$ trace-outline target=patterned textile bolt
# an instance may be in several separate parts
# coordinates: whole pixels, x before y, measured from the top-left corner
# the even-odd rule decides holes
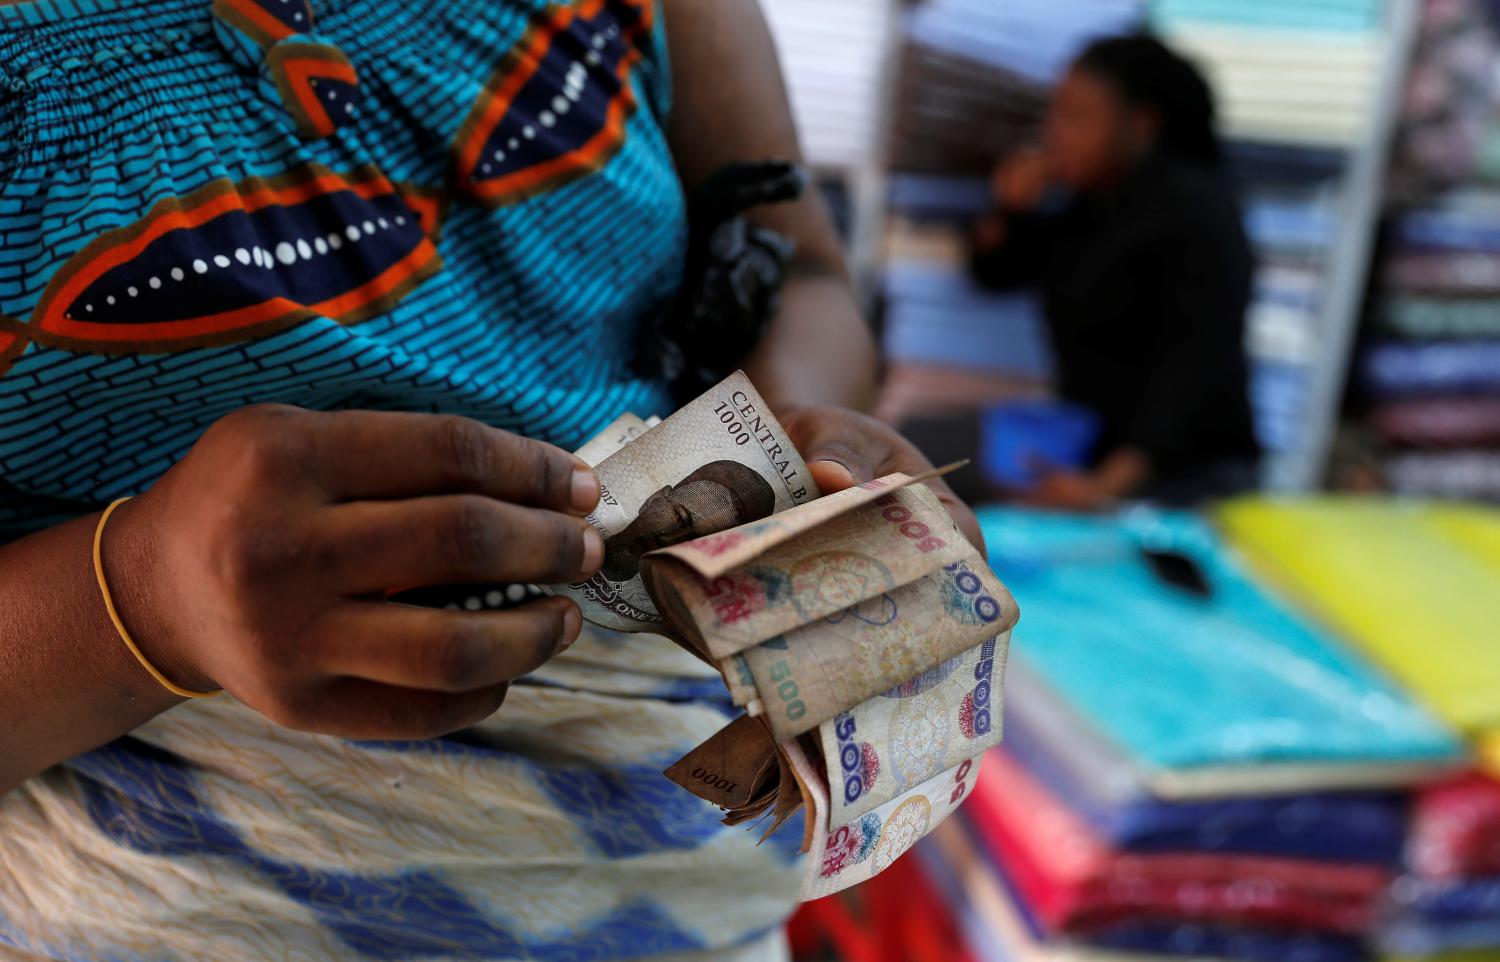
[[[663,130],[671,96],[661,12],[650,0],[456,2],[367,0],[0,0],[0,539],[10,539],[150,486],[216,418],[249,403],[454,412],[574,449],[618,413],[665,414],[667,389],[631,366],[642,327],[668,307],[681,285],[687,219]],[[279,729],[228,697],[185,706],[0,798],[0,944],[47,959],[189,960],[514,959],[773,959],[799,876],[796,827],[762,845],[662,777],[662,769],[723,725],[731,710],[718,676],[663,639],[592,632],[510,695],[503,711],[476,729],[424,743],[361,744]]]

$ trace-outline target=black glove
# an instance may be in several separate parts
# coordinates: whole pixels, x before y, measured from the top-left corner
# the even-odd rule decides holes
[[[670,309],[647,328],[633,369],[643,376],[666,378],[680,403],[697,396],[737,368],[755,348],[775,314],[787,266],[796,248],[793,241],[780,233],[749,222],[742,213],[759,204],[796,199],[809,179],[801,168],[784,160],[731,164],[717,170],[694,189],[688,203],[689,239],[682,288]]]

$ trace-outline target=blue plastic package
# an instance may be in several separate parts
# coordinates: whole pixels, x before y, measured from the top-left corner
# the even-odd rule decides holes
[[[986,409],[981,416],[980,468],[991,481],[1008,488],[1023,490],[1032,487],[1047,468],[1077,469],[1085,467],[1100,431],[1099,418],[1088,409],[1058,401],[1026,401],[1008,403]]]

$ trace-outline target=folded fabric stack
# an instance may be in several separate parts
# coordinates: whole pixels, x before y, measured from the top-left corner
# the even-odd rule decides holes
[[[941,263],[906,261],[889,264],[886,275],[887,309],[884,343],[887,356],[953,368],[978,368],[1023,379],[1042,381],[1049,375],[1050,358],[1034,295],[1024,292],[997,293],[985,290],[972,283],[966,274]]]
[[[1315,4],[1300,0],[1155,0],[1151,10],[1153,23],[1194,22],[1242,26],[1289,27],[1312,31],[1367,32],[1378,29],[1380,5],[1369,0],[1322,0]]]
[[[1149,5],[1149,21],[1165,38],[1200,62],[1214,82],[1228,134],[1239,139],[1335,147],[1352,146],[1364,133],[1385,43],[1382,30],[1385,5],[1381,0],[1323,0],[1315,4],[1291,0],[1152,0]]]
[[[907,30],[912,43],[954,53],[976,61],[1002,67],[1043,86],[1057,80],[1079,50],[1098,35],[1127,33],[1142,22],[1141,0],[1010,0],[1002,5],[985,0],[927,0],[909,12]]]
[[[1428,0],[1422,3],[1419,31],[1407,75],[1399,128],[1391,162],[1388,195],[1398,203],[1409,204],[1480,176],[1492,133],[1497,42],[1486,0]]]
[[[1500,377],[1493,368],[1500,355],[1500,194],[1495,188],[1500,127],[1495,105],[1500,77],[1500,38],[1487,0],[1423,0],[1420,34],[1410,68],[1387,189],[1391,204],[1385,257],[1375,267],[1376,293],[1368,315],[1369,329],[1355,367],[1365,429],[1375,442],[1387,488],[1399,493],[1500,501]]]
[[[1392,255],[1386,266],[1382,296],[1372,313],[1378,329],[1361,353],[1358,368],[1360,385],[1369,400],[1366,422],[1386,450],[1384,471],[1388,485],[1399,493],[1500,500],[1500,270],[1500,197],[1464,190],[1396,218],[1390,228]]]
[[[1050,88],[1077,52],[1096,36],[1128,32],[1141,22],[1140,0],[1009,0],[1001,5],[988,0],[929,0],[909,10],[904,26],[906,40],[896,108],[893,165],[900,170],[942,174],[965,173],[984,175],[999,156],[1034,137]]]
[[[1402,854],[1410,790],[1463,765],[1463,748],[1449,730],[1355,654],[1289,611],[1252,582],[1209,525],[1194,515],[1137,510],[1119,518],[1071,517],[994,508],[980,512],[992,560],[1026,612],[1013,638],[1003,746],[995,750],[963,814],[972,839],[939,836],[922,856],[958,899],[977,959],[1084,959],[1119,954],[1343,962],[1364,958]]]
[[[895,424],[922,417],[974,410],[985,405],[1044,394],[1052,367],[1038,295],[1031,290],[991,291],[981,286],[968,274],[966,236],[968,223],[988,204],[988,190],[982,180],[896,173],[890,182],[896,218],[887,236],[883,289],[882,348],[890,365],[877,414]]]
[[[1461,959],[1466,952],[1477,958],[1485,951],[1489,960],[1500,958],[1500,784],[1477,773],[1439,784],[1421,793],[1414,807],[1406,861],[1407,873],[1393,886],[1391,912],[1381,931],[1381,943],[1391,957],[1406,959],[1424,958]]]
[[[1395,186],[1402,192],[1425,188],[1427,194],[1464,182],[1500,183],[1500,75],[1495,71],[1495,60],[1500,54],[1500,4],[1492,0],[1424,0],[1423,31],[1408,82],[1408,116],[1398,149],[1401,161]]]
[[[1500,774],[1500,625],[1495,618],[1495,599],[1500,596],[1500,511],[1478,505],[1428,504],[1355,499],[1245,500],[1226,505],[1219,518],[1227,533],[1271,577],[1378,662],[1395,680],[1470,737],[1481,766]],[[1434,962],[1493,962],[1500,957],[1500,787],[1480,776],[1471,776],[1432,788],[1418,796],[1407,859],[1408,873],[1393,886],[1389,916],[1381,927],[1380,942],[1390,959],[1428,959]]]
[[[1284,164],[1282,168],[1259,169],[1244,198],[1246,229],[1261,261],[1246,322],[1249,353],[1252,358],[1251,400],[1260,442],[1272,453],[1298,448],[1309,398],[1310,382],[1307,373],[1317,353],[1316,332],[1323,299],[1325,259],[1335,240],[1332,201],[1326,182],[1300,179],[1298,169]],[[1284,158],[1303,157],[1306,170],[1327,169],[1318,152],[1282,150]],[[1269,175],[1288,178],[1287,182],[1267,182]]]
[[[1297,499],[1245,498],[1226,504],[1218,518],[1229,539],[1277,584],[1284,587],[1384,668],[1404,687],[1455,728],[1469,736],[1493,770],[1500,775],[1500,623],[1495,616],[1500,590],[1500,510],[1484,506],[1329,497]]]
[[[900,75],[892,124],[891,159],[895,170],[941,175],[959,174],[982,178],[1000,156],[1035,139],[1046,106],[1047,87],[1028,79],[1003,64],[979,61],[944,48],[908,41],[901,51]]]

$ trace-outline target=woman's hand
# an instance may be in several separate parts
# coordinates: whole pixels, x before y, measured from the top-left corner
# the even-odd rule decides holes
[[[915,474],[931,469],[932,465],[919,450],[890,426],[869,416],[848,409],[828,406],[811,406],[786,409],[778,412],[778,418],[807,464],[814,480],[823,494],[830,494],[893,472]],[[942,478],[927,481],[971,543],[983,553],[984,543],[977,520],[972,510],[957,497]]]
[[[449,582],[565,582],[590,577],[602,562],[603,542],[581,516],[598,502],[598,481],[584,463],[556,448],[457,417],[369,412],[317,413],[289,407],[259,406],[233,413],[211,426],[190,453],[145,494],[121,507],[106,532],[106,570],[123,619],[149,658],[175,683],[198,690],[221,687],[272,720],[289,727],[360,738],[423,738],[466,727],[498,709],[510,682],[539,666],[577,638],[582,620],[574,602],[552,597],[499,613],[451,612],[386,603],[386,590]]]
[[[1065,470],[1052,470],[1042,475],[1035,486],[1019,497],[1020,503],[1033,507],[1061,511],[1092,512],[1103,508],[1113,502],[1113,498],[1091,473]]]
[[[993,170],[990,181],[991,194],[996,204],[1003,209],[1014,210],[1031,210],[1039,206],[1051,182],[1048,160],[1044,152],[1036,148],[1026,148],[1014,152],[1005,157]]]
[[[1128,446],[1111,451],[1092,471],[1056,469],[1046,471],[1036,486],[1020,498],[1022,503],[1035,507],[1086,512],[1101,510],[1139,493],[1151,477],[1152,469],[1150,458],[1142,451]]]

